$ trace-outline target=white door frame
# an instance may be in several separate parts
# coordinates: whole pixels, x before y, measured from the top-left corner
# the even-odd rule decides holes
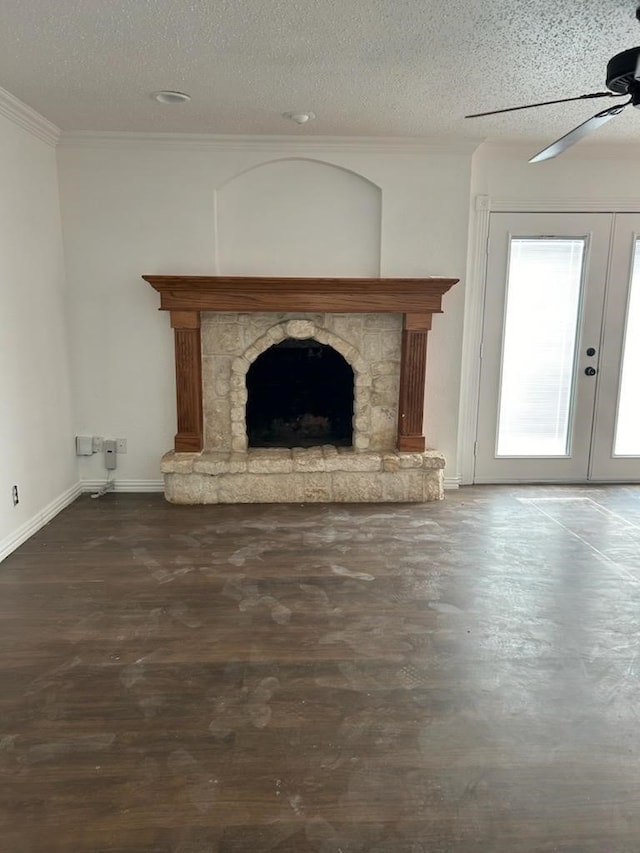
[[[463,485],[473,483],[474,469],[474,446],[477,429],[480,373],[480,348],[482,336],[490,214],[494,212],[519,213],[640,213],[640,203],[626,199],[558,199],[552,200],[530,199],[492,199],[487,195],[476,195],[470,211],[470,241],[466,279],[459,416],[457,451],[460,481]]]

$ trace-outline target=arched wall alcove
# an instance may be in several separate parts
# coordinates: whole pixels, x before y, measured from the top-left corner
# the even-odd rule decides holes
[[[263,163],[237,175],[216,191],[216,234],[218,265],[221,275],[344,276],[378,276],[380,271],[381,225],[381,189],[364,176],[327,162],[303,158],[288,158]]]

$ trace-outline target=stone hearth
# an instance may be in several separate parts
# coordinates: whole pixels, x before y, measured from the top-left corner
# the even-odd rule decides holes
[[[162,293],[163,308],[170,309],[175,332],[179,431],[175,449],[162,457],[166,499],[181,504],[271,502],[418,502],[442,499],[445,460],[439,452],[426,449],[422,428],[427,330],[433,313],[440,311],[440,295],[454,283],[454,279],[410,280],[191,279],[187,277],[145,277]],[[308,341],[336,351],[353,371],[353,446],[249,447],[247,428],[247,373],[261,355],[277,345]],[[320,310],[295,311],[300,305]]]
[[[166,454],[162,461],[162,470],[165,475],[165,495],[169,501],[182,504],[207,503],[364,502],[422,502],[442,499],[444,459],[440,452],[409,453],[372,451],[360,452],[328,445],[323,447],[252,449],[241,453],[204,452],[197,454]]]

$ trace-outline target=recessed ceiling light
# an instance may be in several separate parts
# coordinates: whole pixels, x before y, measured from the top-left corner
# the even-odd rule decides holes
[[[182,92],[167,90],[163,90],[152,93],[151,97],[158,102],[164,104],[175,104],[187,102],[191,100],[191,96]]]
[[[308,111],[291,111],[283,114],[283,117],[289,119],[297,124],[302,125],[316,118],[315,113]]]

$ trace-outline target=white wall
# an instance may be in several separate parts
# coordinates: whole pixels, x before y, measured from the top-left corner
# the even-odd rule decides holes
[[[570,202],[568,210],[589,210],[604,204],[613,210],[622,205],[635,204],[640,211],[640,176],[637,169],[637,163],[640,156],[640,145],[607,146],[590,143],[581,143],[557,158],[536,164],[529,164],[528,159],[541,145],[482,145],[473,157],[472,194],[487,194],[492,201],[517,200],[521,203],[534,201],[539,203],[543,210],[545,202]]]
[[[77,483],[77,471],[74,451],[65,311],[64,274],[55,149],[5,117],[0,117],[0,413],[0,560],[22,539],[21,532],[37,530],[37,519]],[[10,491],[15,483],[19,486],[20,503],[14,508]]]
[[[130,484],[159,480],[159,457],[172,446],[175,423],[173,344],[167,313],[158,313],[158,294],[139,277],[143,274],[214,274],[228,271],[273,274],[282,273],[282,241],[277,240],[270,255],[264,252],[265,240],[260,241],[261,270],[255,268],[256,254],[233,235],[234,203],[223,198],[232,178],[269,161],[287,160],[300,178],[300,159],[332,164],[363,178],[379,188],[381,203],[362,208],[378,218],[379,240],[369,242],[378,256],[367,262],[383,276],[464,276],[471,169],[471,153],[403,146],[328,144],[249,143],[161,142],[125,139],[69,140],[58,149],[64,240],[70,296],[70,317],[76,432],[128,439],[128,454],[119,458],[117,478]],[[460,283],[444,298],[444,315],[435,316],[429,347],[426,426],[428,443],[444,452],[449,461],[448,477],[456,474],[456,442],[464,286]],[[257,207],[290,193],[285,162],[261,171],[259,182],[253,183]],[[296,251],[296,269],[300,275],[318,275],[317,259],[329,236],[321,226],[312,238],[305,230],[306,252]],[[310,212],[317,196],[326,197],[327,187],[322,184],[326,169],[304,169],[303,195]],[[98,479],[105,475],[100,456],[79,461],[83,479]],[[337,261],[325,265],[322,274],[355,274],[351,268],[344,272]]]

